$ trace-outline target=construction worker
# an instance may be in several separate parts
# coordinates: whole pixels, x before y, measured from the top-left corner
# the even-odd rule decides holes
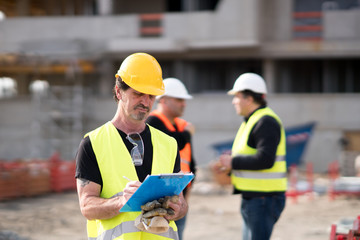
[[[280,118],[268,107],[265,98],[267,91],[264,79],[259,75],[252,73],[244,73],[237,78],[232,89],[227,93],[234,96],[232,102],[238,115],[244,116],[244,120],[240,127],[233,143],[231,155],[225,154],[220,156],[219,163],[215,165],[218,172],[231,172],[231,180],[234,187],[234,193],[242,194],[241,208],[241,212],[245,225],[244,235],[248,229],[250,233],[250,239],[255,240],[263,240],[270,239],[273,228],[280,216],[285,206],[285,192],[287,188],[286,167],[286,163],[285,159],[286,151],[285,132]]]
[[[142,212],[119,212],[127,201],[139,187],[148,174],[180,173],[180,156],[175,139],[144,123],[155,101],[155,96],[164,94],[164,87],[161,67],[154,57],[145,53],[136,53],[127,57],[122,63],[116,75],[115,85],[113,90],[115,99],[117,103],[117,110],[112,120],[85,135],[80,144],[76,158],[77,165],[76,169],[77,187],[81,212],[88,220],[88,239],[129,239],[133,240],[154,239],[178,239],[177,228],[173,220],[181,219],[186,213],[188,208],[182,192],[177,203],[170,202],[168,206],[174,210],[174,215],[165,215],[170,227],[166,233],[156,234],[139,230],[134,225],[134,221]]]
[[[194,125],[180,118],[183,114],[186,106],[186,100],[192,99],[183,83],[179,80],[175,78],[164,79],[165,90],[164,94],[156,97],[158,100],[157,109],[153,111],[147,119],[147,123],[173,137],[177,140],[178,146],[180,150],[181,166],[181,171],[186,173],[191,172],[195,174],[196,170],[196,165],[192,153],[191,138],[195,131]],[[186,217],[176,221],[176,224],[178,228],[179,239],[182,240],[186,221]],[[188,203],[191,183],[184,189],[183,193],[186,200]]]

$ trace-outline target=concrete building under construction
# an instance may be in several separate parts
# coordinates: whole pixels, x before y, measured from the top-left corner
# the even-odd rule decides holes
[[[328,162],[345,158],[344,164],[360,153],[360,49],[360,2],[356,0],[155,0],[0,0],[0,159],[28,158],[33,157],[45,158],[55,151],[59,151],[64,158],[73,158],[81,138],[86,132],[110,119],[114,113],[116,105],[112,98],[114,75],[123,59],[131,53],[140,51],[152,54],[163,67],[163,77],[176,77],[182,80],[194,97],[189,103],[184,117],[195,125],[197,130],[194,140],[195,157],[200,165],[205,165],[215,157],[211,145],[234,138],[237,129],[242,119],[236,115],[231,104],[231,98],[225,94],[232,86],[239,74],[250,71],[261,74],[268,84],[268,103],[281,117],[286,127],[314,121],[317,125],[303,160],[314,163],[315,171],[323,172],[327,170]]]

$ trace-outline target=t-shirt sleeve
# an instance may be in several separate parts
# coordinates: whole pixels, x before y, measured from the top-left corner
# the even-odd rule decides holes
[[[173,173],[177,173],[181,171],[180,156],[179,151],[177,151],[177,155],[174,167],[174,169]]]
[[[75,178],[80,178],[88,180],[96,183],[102,186],[102,180],[99,167],[97,162],[96,157],[91,144],[90,138],[88,136],[84,138],[83,138],[79,146],[78,151],[76,155],[76,169]]]

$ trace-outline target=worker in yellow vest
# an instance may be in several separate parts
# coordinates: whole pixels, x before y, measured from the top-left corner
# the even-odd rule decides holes
[[[156,97],[158,101],[156,110],[151,113],[146,122],[152,126],[175,138],[177,141],[180,152],[181,164],[181,171],[187,173],[189,172],[196,173],[196,166],[192,151],[191,138],[195,131],[194,125],[179,117],[183,116],[186,105],[186,100],[192,99],[192,96],[188,92],[185,86],[179,79],[173,78],[164,79],[165,90],[164,94]],[[186,221],[186,216],[181,219],[177,220],[176,224],[178,228],[179,240],[183,240],[183,233]],[[190,193],[191,183],[183,190],[184,198],[188,201]]]
[[[265,240],[270,239],[273,228],[280,216],[285,206],[285,192],[287,188],[286,165],[285,157],[286,155],[286,145],[285,132],[280,118],[268,107],[265,98],[267,91],[264,79],[259,75],[252,73],[244,73],[238,77],[228,94],[234,96],[232,102],[238,115],[244,116],[244,120],[240,127],[233,143],[231,155],[221,155],[215,170],[231,173],[231,180],[234,187],[234,193],[242,194],[241,209],[241,214],[244,220],[243,239],[260,240]]]
[[[117,104],[117,109],[113,119],[87,134],[81,142],[76,157],[76,173],[78,194],[81,212],[88,220],[88,239],[97,239],[108,240],[113,239],[134,240],[157,239],[162,240],[169,239],[178,239],[177,227],[174,221],[182,218],[187,212],[188,206],[181,192],[178,203],[169,202],[169,207],[174,210],[174,215],[164,215],[169,222],[169,230],[164,233],[155,233],[139,230],[135,225],[135,220],[142,212],[119,212],[127,201],[139,187],[148,174],[180,173],[180,156],[175,139],[148,125],[145,122],[155,101],[156,96],[164,94],[164,87],[161,67],[155,58],[145,53],[136,53],[127,57],[122,63],[116,75],[115,85],[113,91],[115,100]]]

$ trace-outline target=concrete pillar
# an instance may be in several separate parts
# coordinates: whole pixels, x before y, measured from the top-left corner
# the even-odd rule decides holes
[[[113,0],[97,0],[98,9],[99,15],[111,15],[112,13],[113,4]]]
[[[352,66],[354,66],[353,61],[348,61],[346,65],[345,84],[345,92],[349,93],[354,92],[354,72],[355,68]]]
[[[182,81],[186,87],[189,92],[193,92],[196,91],[197,86],[196,84],[195,73],[193,65],[185,61],[181,60],[176,60],[174,63],[174,76]]]
[[[185,78],[185,74],[184,73],[185,69],[184,62],[181,60],[175,60],[174,63],[174,77],[175,75],[177,79],[178,78],[183,81],[184,81],[183,79]]]
[[[17,0],[16,3],[16,9],[18,16],[28,16],[30,11],[29,10],[29,0]]]
[[[196,74],[195,65],[191,63],[186,63],[185,66],[184,78],[184,82],[187,88],[190,93],[193,93],[201,89],[199,85],[200,85],[200,79],[198,79],[196,78]]]
[[[28,95],[30,92],[29,88],[30,80],[29,76],[25,74],[19,73],[19,75],[18,73],[14,79],[16,81],[17,87],[17,92],[19,96],[21,96]]]
[[[108,96],[112,94],[112,89],[114,85],[115,81],[115,77],[114,76],[115,74],[113,65],[112,61],[108,60],[103,60],[100,65],[100,69],[99,88],[99,95],[102,96]]]
[[[279,70],[279,76],[277,76],[278,80],[278,91],[284,93],[290,92],[291,90],[292,83],[291,82],[292,80],[289,66],[286,64],[281,64],[281,68]]]
[[[183,7],[182,11],[187,12],[194,11],[194,2],[196,1],[190,0],[182,0],[182,9]]]
[[[266,82],[267,88],[268,93],[274,93],[275,87],[275,61],[271,59],[265,59],[263,62],[263,78],[264,78]]]
[[[337,66],[330,61],[326,61],[326,59],[323,63],[323,92],[325,93],[334,92],[338,91],[337,78],[336,78],[338,70]]]

